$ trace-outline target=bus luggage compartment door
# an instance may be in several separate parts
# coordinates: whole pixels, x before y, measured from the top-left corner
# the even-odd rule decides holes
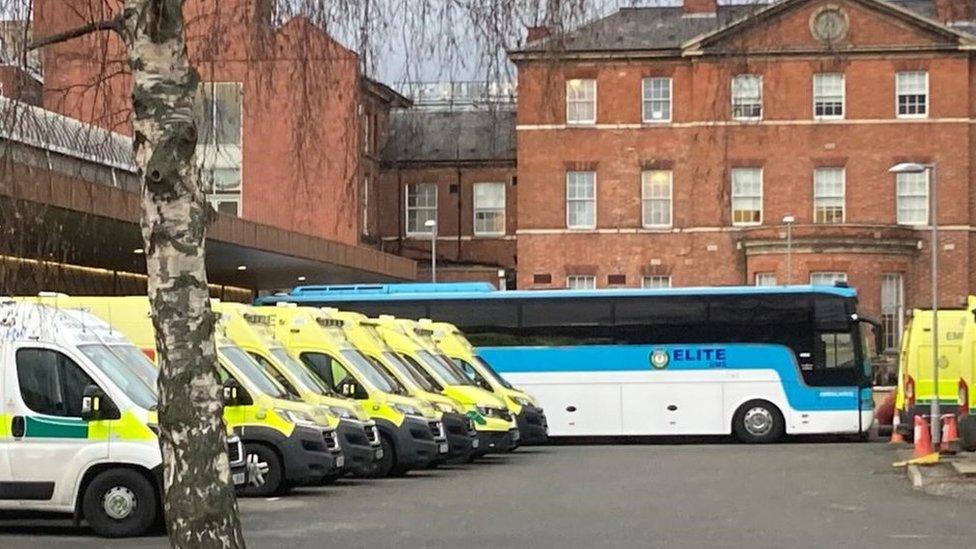
[[[550,436],[576,436],[621,435],[621,387],[617,384],[521,384],[525,390],[535,395],[546,412],[550,432]]]
[[[722,385],[717,383],[689,382],[646,382],[623,385],[622,391],[623,435],[686,435],[719,434],[727,432],[723,417],[723,394]]]

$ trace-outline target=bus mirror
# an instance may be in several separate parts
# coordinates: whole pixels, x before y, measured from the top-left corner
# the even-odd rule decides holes
[[[80,415],[83,420],[88,421],[106,420],[117,419],[121,417],[119,410],[98,386],[94,385],[88,385],[83,392]]]

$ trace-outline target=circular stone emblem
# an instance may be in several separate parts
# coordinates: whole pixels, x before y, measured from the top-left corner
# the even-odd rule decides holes
[[[838,42],[846,37],[849,28],[848,17],[838,6],[832,5],[827,5],[816,11],[811,17],[810,24],[812,35],[818,40],[825,43],[830,44]]]
[[[663,369],[667,367],[670,359],[667,351],[663,349],[655,349],[650,356],[650,362],[652,366],[656,369]]]

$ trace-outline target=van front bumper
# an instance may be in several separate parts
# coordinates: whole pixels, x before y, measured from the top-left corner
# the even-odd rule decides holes
[[[506,431],[478,431],[478,435],[479,447],[477,451],[477,455],[484,455],[490,453],[498,453],[510,451],[518,446],[520,437],[520,433],[518,429],[510,429]]]
[[[436,442],[430,428],[428,421],[422,417],[406,416],[402,424],[391,431],[394,437],[394,447],[396,454],[397,465],[405,469],[422,468],[427,466],[439,456],[440,443]]]
[[[345,460],[344,469],[354,475],[365,475],[371,472],[375,463],[381,456],[378,436],[371,434],[375,427],[358,421],[347,419],[341,419],[336,429]]]
[[[523,406],[521,411],[516,417],[517,424],[521,437],[520,444],[525,445],[536,445],[548,443],[548,428],[547,419],[542,408],[529,405]]]
[[[442,419],[443,424],[446,432],[449,449],[446,459],[451,461],[468,459],[480,446],[480,441],[475,430],[473,421],[465,415],[453,413],[444,413]]]
[[[303,426],[296,426],[290,436],[285,439],[279,447],[284,461],[285,478],[289,483],[308,484],[319,484],[326,476],[334,474],[341,470],[344,465],[345,458],[339,445],[335,431]]]

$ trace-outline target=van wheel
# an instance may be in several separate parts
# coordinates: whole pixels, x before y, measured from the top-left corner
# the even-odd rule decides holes
[[[288,491],[290,487],[285,481],[282,461],[274,450],[262,443],[245,443],[246,460],[255,462],[264,470],[266,465],[266,471],[263,476],[263,483],[249,483],[237,488],[237,494],[246,497],[266,497],[280,495]]]
[[[976,416],[966,414],[959,422],[960,445],[963,450],[972,452],[976,450]]]
[[[381,434],[380,439],[381,447],[383,451],[383,457],[378,461],[374,462],[372,469],[364,476],[368,478],[384,478],[390,476],[396,463],[396,456],[392,442],[387,435]]]
[[[739,440],[746,443],[768,443],[778,441],[785,432],[785,424],[782,414],[776,406],[764,400],[754,400],[744,403],[735,413],[733,419],[733,430]]]
[[[151,481],[138,472],[130,469],[114,469],[99,474],[88,485],[83,496],[82,505],[82,512],[89,525],[100,536],[114,538],[137,536],[146,533],[153,525],[160,514],[156,490]]]

